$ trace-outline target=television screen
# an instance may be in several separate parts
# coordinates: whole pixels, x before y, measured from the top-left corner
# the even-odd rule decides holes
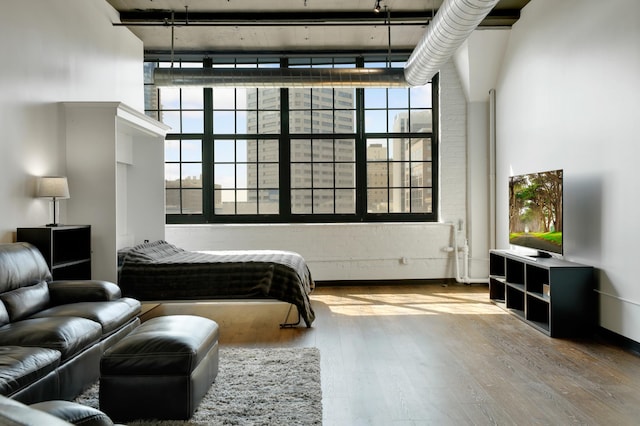
[[[509,192],[509,244],[538,250],[539,256],[547,256],[551,253],[563,254],[563,248],[562,232],[563,228],[563,170],[555,170],[510,177]]]

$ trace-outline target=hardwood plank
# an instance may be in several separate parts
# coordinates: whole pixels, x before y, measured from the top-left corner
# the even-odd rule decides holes
[[[163,305],[150,310],[147,315],[190,313],[206,316],[218,321],[221,327],[221,344],[254,347],[275,346],[294,347],[317,346],[321,353],[324,425],[373,425],[546,424],[602,424],[633,425],[640,416],[640,357],[596,338],[570,339],[552,339],[490,303],[487,286],[429,285],[351,286],[318,287],[311,298],[317,317],[312,328],[279,329],[278,325],[286,314],[287,304],[270,301],[216,301],[194,304],[184,303]]]

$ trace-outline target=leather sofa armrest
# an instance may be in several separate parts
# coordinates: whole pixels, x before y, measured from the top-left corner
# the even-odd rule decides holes
[[[93,280],[59,280],[48,282],[51,304],[55,306],[64,304],[82,302],[105,301],[116,300],[121,298],[121,290],[116,284],[107,281]]]
[[[55,400],[57,401],[46,401],[30,405],[30,408],[35,409],[50,414],[71,424],[86,426],[112,426],[114,424],[108,416],[101,411],[93,408],[69,401]]]
[[[36,425],[59,426],[68,426],[70,423],[43,411],[37,410],[19,402],[2,396],[0,396],[0,424],[5,425]]]

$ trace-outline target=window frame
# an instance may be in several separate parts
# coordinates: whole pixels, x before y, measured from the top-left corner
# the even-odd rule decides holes
[[[289,122],[289,88],[280,88],[280,133],[253,134],[249,133],[221,134],[213,134],[213,88],[203,88],[204,133],[167,133],[166,140],[179,140],[200,139],[202,143],[202,213],[180,214],[166,213],[166,224],[195,224],[212,223],[227,224],[250,223],[343,223],[366,222],[436,222],[438,218],[439,185],[438,136],[439,99],[438,86],[438,74],[431,81],[431,103],[432,125],[431,132],[383,132],[366,132],[364,127],[365,111],[365,89],[361,88],[355,89],[355,133],[290,133]],[[279,175],[278,214],[215,214],[213,159],[213,146],[216,140],[252,140],[277,139],[279,144],[279,156],[278,161]],[[291,141],[298,139],[353,139],[355,143],[355,213],[291,213],[291,178]],[[367,145],[369,140],[376,139],[431,139],[431,212],[369,212],[367,208],[367,195],[369,188],[367,184]],[[159,102],[156,109],[147,108],[147,114],[157,119],[161,117],[162,111]],[[409,178],[409,186],[402,188],[412,194],[417,189],[429,188],[424,186],[415,188]],[[360,57],[356,62],[356,66],[364,66],[364,60]],[[288,64],[287,59],[281,59],[280,66],[285,68]],[[334,100],[333,111],[344,110],[343,108],[336,109],[336,98],[334,90]],[[158,90],[145,78],[147,88]],[[333,190],[340,189],[334,180]],[[204,66],[212,66],[210,61],[205,61]],[[387,106],[385,110],[396,110]],[[413,167],[409,160],[408,167]],[[245,62],[235,64],[242,66]],[[410,114],[413,109],[407,108]],[[392,188],[387,186],[387,192]]]

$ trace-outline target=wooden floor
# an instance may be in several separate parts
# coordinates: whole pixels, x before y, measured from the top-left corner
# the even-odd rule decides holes
[[[640,425],[640,357],[596,339],[563,340],[549,338],[489,302],[487,288],[483,286],[441,285],[433,284],[416,286],[318,287],[312,296],[312,303],[317,316],[312,328],[279,329],[278,324],[286,316],[287,305],[271,301],[248,302],[242,301],[162,305],[150,310],[146,316],[189,313],[210,317],[218,322],[221,328],[221,344],[251,347],[319,347],[321,354],[324,425],[570,425]]]

